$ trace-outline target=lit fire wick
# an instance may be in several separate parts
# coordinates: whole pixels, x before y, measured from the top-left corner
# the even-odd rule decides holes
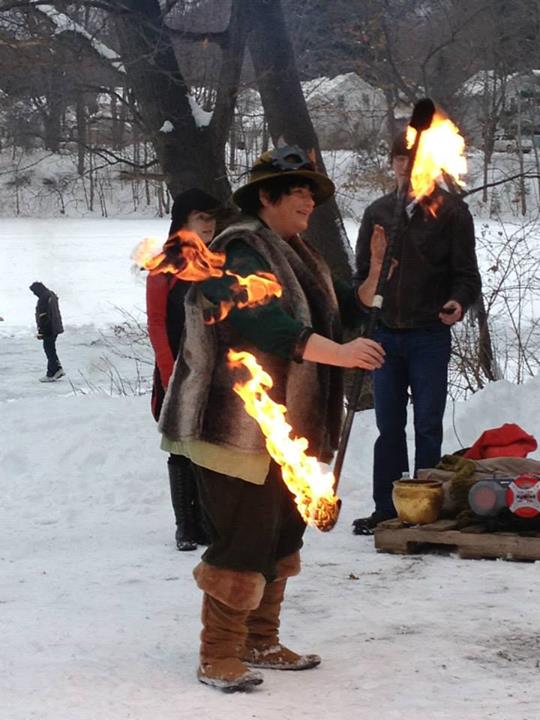
[[[223,269],[226,257],[224,252],[212,252],[195,232],[181,230],[169,238],[163,247],[159,246],[154,238],[146,238],[135,249],[132,258],[138,266],[148,270],[150,275],[169,273],[184,281],[197,282],[226,275],[233,278],[230,287],[231,299],[221,301],[216,308],[205,310],[205,323],[211,324],[224,320],[233,308],[242,308],[265,304],[275,297],[281,297],[282,289],[275,276],[271,273],[259,272],[245,277]]]
[[[281,466],[283,480],[294,496],[300,514],[305,521],[323,531],[331,530],[337,519],[341,502],[333,493],[334,477],[330,469],[323,470],[317,458],[304,454],[309,444],[305,438],[291,438],[292,427],[285,421],[286,407],[271,400],[267,392],[273,385],[272,378],[262,368],[251,353],[228,350],[228,361],[230,366],[236,368],[246,368],[252,377],[245,382],[236,382],[233,389],[243,400],[247,413],[257,421],[266,439],[266,447],[271,457]]]
[[[459,187],[464,184],[461,178],[467,171],[467,163],[464,155],[465,147],[465,142],[457,126],[453,124],[449,118],[437,111],[434,116],[430,127],[422,132],[411,176],[411,194],[418,199],[426,198],[434,191],[436,182],[446,173]],[[413,145],[417,130],[408,125],[407,130],[407,142],[409,149]]]

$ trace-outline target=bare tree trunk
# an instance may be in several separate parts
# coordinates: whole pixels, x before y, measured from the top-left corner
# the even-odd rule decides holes
[[[269,134],[268,123],[265,115],[263,118],[262,137],[262,152],[266,152],[269,148]]]
[[[89,209],[92,213],[94,209],[95,187],[94,162],[94,156],[92,150],[91,150],[88,157],[89,161],[89,172],[88,174],[90,186],[89,191]]]
[[[125,103],[119,102],[114,90],[111,93],[111,115],[112,119],[111,138],[112,146],[114,150],[119,150],[122,148],[125,123],[126,109]]]
[[[145,167],[144,172],[144,184],[146,201],[146,205],[150,206],[151,202],[150,189],[150,185],[148,177],[147,167],[148,157],[148,145],[146,141],[144,141],[143,148],[143,163]]]
[[[487,204],[488,198],[488,176],[489,168],[492,158],[494,147],[495,127],[491,121],[486,120],[483,133],[483,183],[484,187],[482,193],[482,201]]]
[[[489,165],[488,154],[484,148],[483,157],[483,181],[482,202],[487,204],[488,196],[488,175]]]
[[[168,30],[164,24],[158,0],[115,0],[115,4],[122,8],[116,19],[117,32],[126,66],[128,78],[137,98],[145,124],[145,133],[153,145],[165,176],[166,185],[173,196],[190,187],[200,187],[222,199],[229,199],[230,189],[226,174],[224,151],[234,107],[245,43],[247,0],[233,0],[230,23],[222,50],[222,64],[218,89],[218,97],[211,124],[206,127],[198,127],[190,105],[189,90],[179,68]]]
[[[281,140],[290,145],[295,144],[307,150],[314,149],[318,167],[324,172],[324,166],[317,137],[309,115],[298,76],[293,50],[285,23],[280,0],[250,0],[251,30],[248,42],[270,134],[275,145]],[[335,273],[346,278],[352,276],[348,250],[348,242],[343,223],[336,202],[332,198],[314,212],[309,238],[326,258]]]
[[[390,141],[395,137],[398,131],[396,121],[394,109],[395,107],[395,100],[392,92],[390,88],[384,87],[383,91],[386,103],[387,110],[386,117],[386,124]]]
[[[79,176],[83,176],[85,168],[85,157],[87,141],[87,132],[85,108],[83,94],[79,91],[76,98],[76,112],[77,134],[77,147],[78,159],[77,168]]]
[[[52,152],[58,152],[60,146],[61,132],[61,120],[64,103],[61,88],[61,81],[59,75],[59,71],[53,69],[47,79],[46,102],[46,106],[43,112],[43,118],[45,134],[45,147]]]
[[[538,197],[540,201],[540,159],[538,149],[539,146],[536,139],[540,137],[533,133],[532,138],[532,150],[534,154],[535,160],[535,165],[537,178],[538,192]]]
[[[518,91],[518,102],[517,125],[517,149],[520,175],[519,180],[519,190],[521,210],[521,214],[525,216],[527,212],[526,193],[526,189],[524,177],[524,160],[522,142],[522,118],[521,95]]]
[[[494,150],[496,132],[500,117],[501,110],[504,106],[505,90],[505,85],[502,79],[498,77],[498,73],[492,78],[485,72],[484,81],[483,96],[482,100],[483,104],[483,182],[484,187],[482,195],[482,201],[487,204],[488,198],[488,191],[486,186],[488,183],[488,172]]]
[[[237,135],[237,122],[236,117],[232,120],[229,138],[229,169],[234,172],[236,165],[236,157]]]

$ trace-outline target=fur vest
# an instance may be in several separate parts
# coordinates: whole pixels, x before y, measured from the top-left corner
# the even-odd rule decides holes
[[[169,439],[181,441],[201,440],[246,453],[265,453],[265,441],[257,423],[245,411],[242,400],[233,391],[234,382],[242,379],[239,372],[229,369],[226,359],[228,349],[244,350],[253,354],[275,383],[270,395],[274,401],[284,404],[287,409],[287,420],[292,426],[294,435],[306,437],[310,443],[308,452],[328,462],[338,444],[343,408],[342,370],[338,368],[309,362],[296,363],[259,350],[246,340],[225,320],[215,325],[206,325],[203,320],[203,312],[208,303],[197,284],[193,284],[185,299],[185,331],[183,342],[167,392],[159,424],[160,429]],[[323,258],[299,237],[286,242],[257,219],[247,218],[224,230],[211,244],[212,251],[225,251],[229,242],[234,239],[241,239],[265,259],[283,288],[281,303],[284,311],[319,334],[337,341],[342,340],[338,306],[329,269]]]

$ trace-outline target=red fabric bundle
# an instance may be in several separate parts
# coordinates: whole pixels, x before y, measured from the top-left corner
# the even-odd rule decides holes
[[[535,438],[527,433],[520,427],[516,424],[510,423],[506,423],[500,427],[492,429],[486,430],[473,445],[464,455],[465,458],[476,460],[487,458],[502,457],[526,457],[528,453],[533,452],[537,447],[537,442]]]

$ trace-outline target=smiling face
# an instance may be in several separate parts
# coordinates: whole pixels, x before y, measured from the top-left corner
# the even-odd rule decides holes
[[[311,215],[315,207],[314,193],[309,186],[297,186],[291,188],[279,197],[277,201],[272,202],[267,192],[263,190],[258,191],[262,207],[259,213],[262,220],[275,232],[283,238],[287,239],[305,231],[308,226]]]
[[[194,210],[189,215],[183,229],[189,230],[194,232],[208,245],[213,239],[216,227],[216,218],[207,212]]]

